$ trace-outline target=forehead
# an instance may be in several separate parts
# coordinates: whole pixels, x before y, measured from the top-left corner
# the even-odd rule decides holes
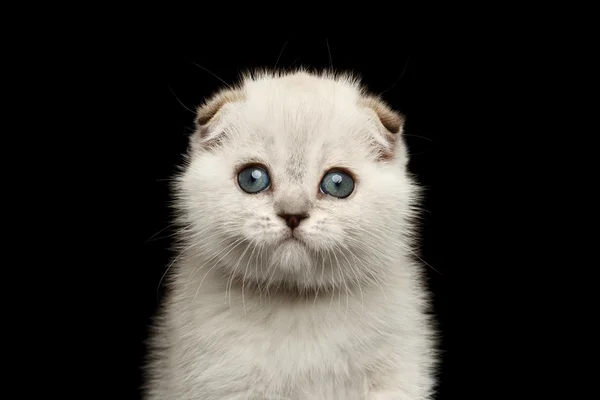
[[[359,91],[353,86],[340,82],[313,77],[289,77],[248,83],[245,87],[246,100],[233,105],[229,113],[229,120],[234,127],[239,145],[238,149],[241,156],[249,158],[257,157],[291,178],[301,179],[313,169],[321,169],[327,166],[342,166],[351,167],[350,160],[356,159],[358,149],[364,148],[365,131],[373,128],[373,124],[365,110],[358,106]]]

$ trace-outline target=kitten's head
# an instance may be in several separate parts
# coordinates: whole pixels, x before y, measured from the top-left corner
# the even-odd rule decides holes
[[[216,270],[244,281],[264,285],[285,283],[304,288],[322,288],[385,280],[386,271],[404,247],[403,233],[407,233],[414,188],[406,173],[407,154],[402,139],[403,118],[378,99],[365,93],[356,79],[349,76],[315,75],[300,71],[289,74],[264,74],[246,77],[239,87],[221,91],[198,109],[196,131],[191,140],[189,162],[178,182],[178,207],[185,225],[183,241],[188,250],[207,269],[215,265]]]

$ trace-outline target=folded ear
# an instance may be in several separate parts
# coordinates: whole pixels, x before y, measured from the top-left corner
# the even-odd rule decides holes
[[[208,149],[217,144],[221,137],[224,133],[219,123],[221,113],[227,104],[244,100],[244,95],[240,90],[234,89],[227,89],[217,93],[207,100],[197,108],[195,123],[195,131],[191,138],[194,148],[204,149]]]
[[[406,150],[401,137],[404,125],[404,116],[390,108],[385,102],[378,98],[373,96],[362,96],[359,101],[359,105],[367,108],[373,111],[380,125],[379,134],[374,138],[379,160],[399,159],[399,161],[406,162]]]

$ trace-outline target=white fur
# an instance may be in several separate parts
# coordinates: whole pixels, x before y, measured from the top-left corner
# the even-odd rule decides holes
[[[146,397],[150,400],[185,399],[217,400],[251,399],[338,400],[406,400],[429,399],[433,392],[435,359],[432,324],[426,314],[427,296],[421,284],[421,266],[413,260],[409,241],[417,191],[406,172],[406,152],[401,139],[397,141],[394,158],[377,161],[374,137],[380,139],[384,129],[373,111],[357,104],[363,92],[356,80],[347,76],[315,75],[301,72],[247,77],[238,89],[246,99],[226,104],[211,121],[207,139],[194,138],[188,164],[176,183],[177,207],[180,214],[180,252],[170,272],[170,293],[153,332]],[[236,169],[246,162],[259,162],[268,167],[273,190],[253,195],[243,192],[236,183]],[[343,200],[319,194],[320,179],[332,167],[343,167],[356,175],[356,188],[351,196]],[[310,214],[296,230],[299,240],[285,240],[291,233],[277,212]],[[207,145],[214,138],[221,139],[216,145]]]

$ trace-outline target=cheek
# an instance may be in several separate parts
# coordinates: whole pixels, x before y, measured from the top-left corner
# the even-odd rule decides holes
[[[384,246],[386,237],[397,230],[402,229],[403,217],[407,212],[411,189],[398,174],[390,174],[380,173],[377,179],[361,183],[354,195],[344,200],[336,200],[326,199],[320,200],[321,204],[303,230],[304,238],[314,249],[331,249],[337,246],[348,247],[363,247],[368,244],[370,248]],[[392,181],[396,185],[389,185]]]
[[[332,249],[343,244],[345,235],[345,221],[349,218],[348,211],[338,207],[329,205],[325,206],[321,206],[320,209],[313,211],[311,217],[303,223],[300,227],[299,233],[304,241],[308,243],[310,247],[316,250],[325,250]]]
[[[179,196],[185,217],[192,224],[197,225],[199,229],[205,230],[209,228],[215,231],[229,230],[242,221],[239,215],[241,195],[232,178],[231,168],[226,161],[221,161],[214,157],[207,156],[199,160],[193,161],[179,182]]]
[[[229,162],[210,155],[206,155],[201,158],[192,161],[182,178],[180,187],[185,197],[189,197],[191,201],[196,201],[202,203],[210,203],[228,199],[236,188],[231,173],[233,167]]]
[[[281,239],[285,230],[284,224],[275,213],[272,199],[269,193],[253,195],[242,194],[237,210],[231,212],[239,216],[242,222],[240,226],[240,233],[246,238],[259,243],[268,242],[266,243],[277,241]]]
[[[359,206],[360,210],[357,214],[361,222],[373,222],[377,221],[384,225],[399,223],[398,217],[405,213],[409,206],[412,194],[412,185],[405,175],[404,171],[396,165],[376,166],[378,165],[367,165],[362,173],[364,177],[369,177],[361,181],[355,196],[352,200]]]
[[[233,172],[234,168],[228,161],[213,157],[207,157],[199,162],[193,163],[185,174],[182,184],[187,214],[193,224],[204,231],[208,228],[216,233],[220,232],[226,236],[236,239],[241,237],[256,242],[267,242],[279,240],[285,227],[275,214],[272,198],[269,192],[254,194],[245,193],[237,186]]]
[[[258,243],[271,242],[277,241],[282,237],[283,229],[280,222],[275,219],[270,213],[265,213],[258,212],[254,213],[244,213],[243,221],[240,232],[247,239]]]

